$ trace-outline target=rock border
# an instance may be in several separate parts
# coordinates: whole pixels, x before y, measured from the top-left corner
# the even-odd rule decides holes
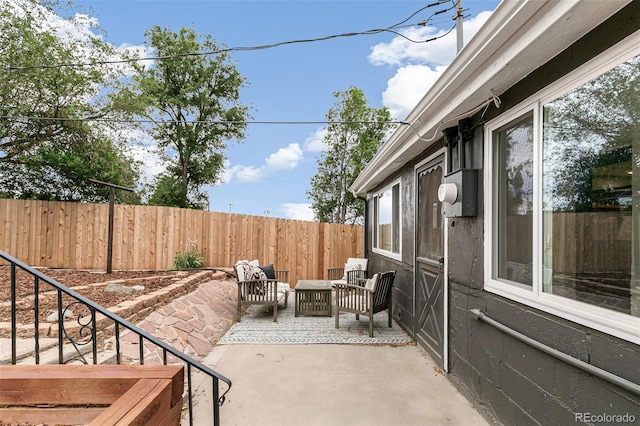
[[[133,299],[124,301],[115,306],[105,308],[110,312],[133,324],[143,319],[157,309],[173,300],[191,292],[201,283],[210,280],[226,279],[227,272],[220,270],[205,270],[180,280],[161,289],[137,297]],[[104,338],[113,335],[115,327],[113,320],[98,312],[96,316],[96,328],[100,334],[99,338]],[[41,323],[39,325],[39,336],[45,338],[58,338],[58,323]],[[69,333],[77,333],[82,324],[90,323],[90,317],[82,317],[64,322],[64,329]],[[34,338],[35,328],[33,324],[17,325],[17,336],[23,338]],[[0,337],[11,337],[11,322],[0,322]],[[94,283],[93,285],[105,285],[105,283]]]

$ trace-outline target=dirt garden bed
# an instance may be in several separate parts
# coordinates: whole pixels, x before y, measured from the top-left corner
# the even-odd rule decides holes
[[[110,308],[129,300],[133,300],[143,295],[155,292],[200,272],[201,271],[115,271],[110,274],[100,271],[57,269],[44,268],[39,270],[43,273],[99,305],[106,308]],[[16,277],[17,301],[16,317],[18,324],[33,324],[35,305],[34,282],[33,276],[21,270],[17,270]],[[40,279],[38,300],[39,308],[39,318],[41,322],[46,322],[47,317],[58,310],[58,304],[57,291],[49,284]],[[0,322],[11,322],[10,282],[10,268],[3,266],[0,270]],[[134,294],[126,294],[115,292],[104,292],[105,288],[112,283],[120,284],[127,287],[140,286],[145,287]],[[88,310],[83,304],[77,304],[70,307],[75,317],[88,314]],[[63,309],[76,300],[64,294],[61,302]]]

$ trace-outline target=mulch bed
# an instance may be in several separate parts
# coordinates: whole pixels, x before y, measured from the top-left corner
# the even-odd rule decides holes
[[[199,272],[200,271],[114,271],[110,274],[99,271],[41,268],[40,272],[68,287],[97,304],[106,308],[113,307],[126,300],[131,300],[141,295],[149,293],[174,283],[179,280]],[[16,276],[17,303],[16,316],[18,324],[33,324],[35,306],[34,277],[24,271],[17,269]],[[58,297],[54,287],[40,279],[38,293],[39,317],[41,322],[45,322],[48,315],[58,310]],[[3,265],[0,269],[0,322],[11,322],[11,299],[10,268]],[[136,285],[144,286],[144,289],[135,294],[125,294],[103,291],[107,284],[114,281],[129,287]],[[69,307],[75,316],[89,314],[88,309],[82,304],[76,304]],[[63,294],[62,301],[63,309],[76,300]]]

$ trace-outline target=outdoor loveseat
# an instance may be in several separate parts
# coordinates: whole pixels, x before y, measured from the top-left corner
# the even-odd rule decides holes
[[[277,323],[278,304],[283,303],[285,308],[288,306],[288,298],[290,291],[290,286],[288,282],[288,270],[275,270],[273,265],[260,266],[257,260],[250,261],[244,260],[240,260],[234,266],[238,287],[237,316],[237,321],[241,321],[242,305],[259,304],[273,306],[273,320]]]

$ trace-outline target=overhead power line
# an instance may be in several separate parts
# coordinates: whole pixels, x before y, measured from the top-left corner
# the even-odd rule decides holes
[[[455,25],[445,33],[425,40],[414,40],[407,37],[396,30],[414,26],[425,26],[436,16],[455,9],[455,2],[452,0],[453,6],[433,13],[426,19],[413,24],[403,25],[416,15],[424,10],[432,7],[441,5],[445,1],[441,1],[430,4],[418,10],[404,20],[389,27],[358,32],[353,32],[338,34],[315,38],[291,40],[264,45],[225,48],[203,52],[190,52],[178,54],[140,58],[134,58],[77,63],[68,63],[45,65],[15,66],[7,66],[4,70],[15,71],[41,69],[54,69],[68,67],[85,67],[99,65],[109,65],[122,64],[141,61],[152,61],[188,57],[205,56],[230,52],[254,51],[268,49],[286,45],[324,41],[337,38],[378,34],[385,32],[391,33],[403,38],[412,43],[429,43],[445,36],[451,32],[456,26]]]
[[[24,116],[6,116],[0,116],[0,119],[14,121],[28,121],[32,120],[37,121],[70,122],[92,122],[115,123],[145,124],[160,123],[166,124],[170,123],[181,124],[251,124],[274,125],[311,125],[334,124],[408,124],[407,122],[401,121],[386,121],[382,122],[374,121],[320,121],[308,120],[294,121],[290,120],[282,121],[241,121],[219,120],[170,120],[160,119],[156,120],[150,119],[128,119],[106,118],[90,118],[50,117]]]

